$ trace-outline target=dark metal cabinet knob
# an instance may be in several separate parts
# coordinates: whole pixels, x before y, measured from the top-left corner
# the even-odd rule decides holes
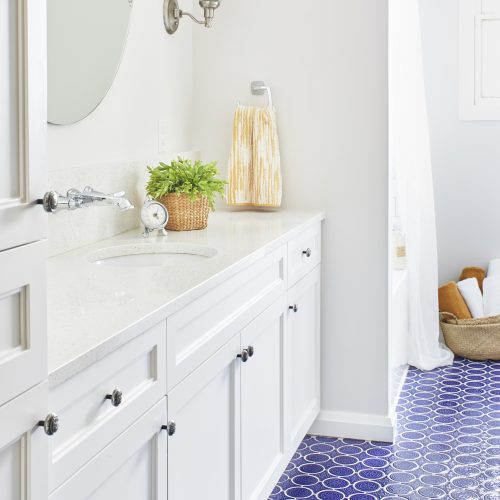
[[[249,357],[249,354],[248,349],[243,349],[241,353],[236,356],[239,358],[241,358],[242,362],[247,362]]]
[[[47,435],[51,436],[57,432],[59,428],[59,417],[55,414],[50,412],[44,420],[38,422],[38,426],[44,427],[44,431]]]
[[[176,430],[176,423],[173,421],[169,421],[167,424],[162,426],[161,429],[167,431],[168,436],[172,436],[175,434]]]
[[[122,402],[123,398],[123,394],[121,390],[117,389],[116,389],[110,394],[106,395],[105,399],[110,400],[111,404],[115,407],[118,407]]]
[[[305,249],[307,250],[302,251],[302,254],[306,256],[307,258],[311,257],[312,253],[312,250],[309,248]]]
[[[298,312],[298,308],[297,304],[296,304],[289,306],[289,310],[291,310],[295,313]]]
[[[253,346],[249,346],[247,347],[248,355],[249,357],[253,357],[255,351]]]

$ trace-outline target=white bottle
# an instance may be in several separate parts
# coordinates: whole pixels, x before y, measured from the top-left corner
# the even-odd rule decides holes
[[[392,234],[393,270],[403,270],[407,269],[406,236],[402,229],[401,224],[399,220],[395,220],[393,226]]]

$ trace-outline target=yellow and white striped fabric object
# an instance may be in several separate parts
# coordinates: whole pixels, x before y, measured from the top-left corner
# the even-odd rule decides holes
[[[228,198],[228,205],[244,205],[268,207],[280,207],[282,198],[282,182],[279,145],[276,121],[276,114],[274,108],[258,108],[238,105],[234,117],[232,147],[229,161]]]

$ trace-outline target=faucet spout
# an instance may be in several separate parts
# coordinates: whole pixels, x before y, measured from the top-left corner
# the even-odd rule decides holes
[[[131,209],[135,208],[134,206],[129,200],[123,198],[119,200],[118,200],[117,204],[120,210],[123,211],[131,210]]]
[[[96,191],[92,188],[90,186],[86,186],[81,194],[83,199],[84,199],[84,203],[89,203],[97,205],[109,205],[116,206],[122,211],[130,210],[134,208],[134,206],[129,200],[125,198],[125,192],[123,191],[112,194],[107,194],[100,192]]]

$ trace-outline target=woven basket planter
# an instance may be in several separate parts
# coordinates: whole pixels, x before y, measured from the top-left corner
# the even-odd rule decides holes
[[[207,196],[199,196],[196,200],[191,200],[189,196],[185,194],[178,194],[172,193],[158,199],[167,209],[169,214],[169,219],[165,229],[176,231],[185,231],[205,229],[208,223],[208,217],[210,209]]]
[[[441,326],[446,344],[456,355],[473,360],[489,360],[500,361],[500,316],[497,316],[485,318],[460,320],[450,313],[441,313]]]

